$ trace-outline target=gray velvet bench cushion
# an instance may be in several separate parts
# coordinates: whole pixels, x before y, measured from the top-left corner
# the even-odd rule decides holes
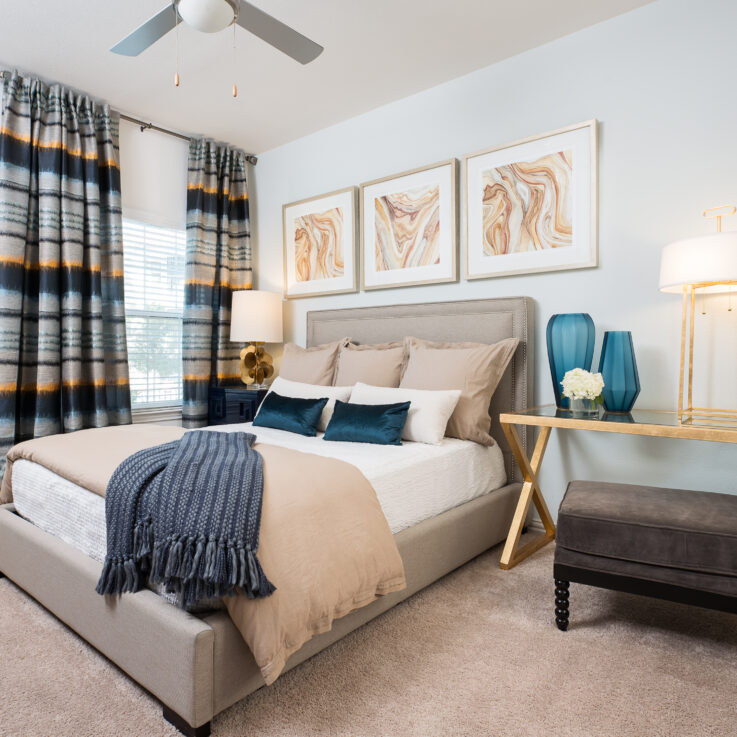
[[[559,510],[554,570],[556,582],[556,621],[560,629],[566,629],[568,620],[568,582],[572,581],[713,608],[737,611],[737,496],[704,492],[586,481],[570,482]]]

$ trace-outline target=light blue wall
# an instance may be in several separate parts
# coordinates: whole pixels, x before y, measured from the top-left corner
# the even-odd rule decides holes
[[[255,170],[254,190],[258,288],[282,289],[281,205],[293,201],[593,118],[599,119],[599,268],[302,300],[286,304],[287,338],[304,341],[306,311],[340,307],[522,295],[532,295],[537,305],[535,391],[538,403],[553,401],[544,341],[544,326],[553,312],[588,311],[597,326],[596,362],[604,329],[632,329],[643,387],[638,407],[672,408],[676,398],[681,301],[657,291],[660,248],[670,240],[709,231],[699,215],[703,207],[737,202],[737,94],[733,80],[737,64],[737,3],[727,0],[661,0],[633,12],[319,132],[264,154]],[[541,476],[543,492],[555,510],[569,478],[594,478],[733,492],[737,447],[692,442],[554,432]],[[719,349],[719,361],[701,364],[703,397],[737,406],[736,347],[737,309],[728,316],[723,301],[708,303],[709,316],[699,319],[710,349]]]

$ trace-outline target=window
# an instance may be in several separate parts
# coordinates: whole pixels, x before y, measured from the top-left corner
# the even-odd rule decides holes
[[[155,226],[125,218],[123,225],[126,323],[132,408],[135,410],[182,405],[182,353],[181,346],[186,236],[186,230]]]

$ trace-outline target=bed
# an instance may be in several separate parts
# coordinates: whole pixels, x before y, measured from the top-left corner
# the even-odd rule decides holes
[[[264,685],[262,676],[241,636],[224,610],[194,615],[175,607],[150,590],[116,599],[99,597],[94,590],[100,571],[100,560],[95,560],[94,535],[88,531],[88,549],[77,539],[64,539],[43,529],[40,517],[35,525],[17,514],[12,504],[0,508],[0,570],[161,701],[165,717],[187,735],[209,735],[212,717]],[[360,448],[353,462],[375,486],[404,563],[408,588],[384,597],[336,621],[330,631],[314,637],[288,659],[288,670],[505,538],[514,511],[520,487],[513,458],[498,423],[499,412],[523,409],[531,403],[532,301],[528,298],[506,298],[429,304],[362,308],[309,312],[307,318],[307,346],[312,346],[350,336],[358,343],[382,343],[412,335],[430,340],[492,342],[516,336],[521,342],[492,400],[492,434],[497,441],[497,465],[505,468],[498,476],[479,459],[475,476],[489,473],[488,490],[471,490],[471,477],[463,485],[468,495],[449,509],[447,500],[433,499],[413,517],[407,510],[421,507],[419,500],[429,501],[429,486],[418,485],[417,504],[402,504],[401,484],[391,488],[391,476],[363,467]],[[27,488],[22,495],[24,505],[33,497],[33,486],[50,482],[30,469],[21,475]],[[460,452],[449,442],[447,453]]]

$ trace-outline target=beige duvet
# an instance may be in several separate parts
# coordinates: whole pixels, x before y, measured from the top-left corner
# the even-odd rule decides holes
[[[264,493],[258,557],[267,576],[278,589],[271,597],[251,600],[244,596],[224,599],[229,613],[250,648],[267,684],[275,681],[289,656],[314,635],[331,629],[332,621],[386,594],[405,588],[402,560],[372,486],[356,467],[341,461],[264,444],[255,445],[264,458]],[[108,480],[119,463],[137,450],[174,440],[186,432],[180,428],[148,425],[93,429],[28,441],[15,446],[8,454],[8,463],[0,492],[0,502],[12,501],[12,462],[21,458],[28,459],[95,493],[104,496]]]

